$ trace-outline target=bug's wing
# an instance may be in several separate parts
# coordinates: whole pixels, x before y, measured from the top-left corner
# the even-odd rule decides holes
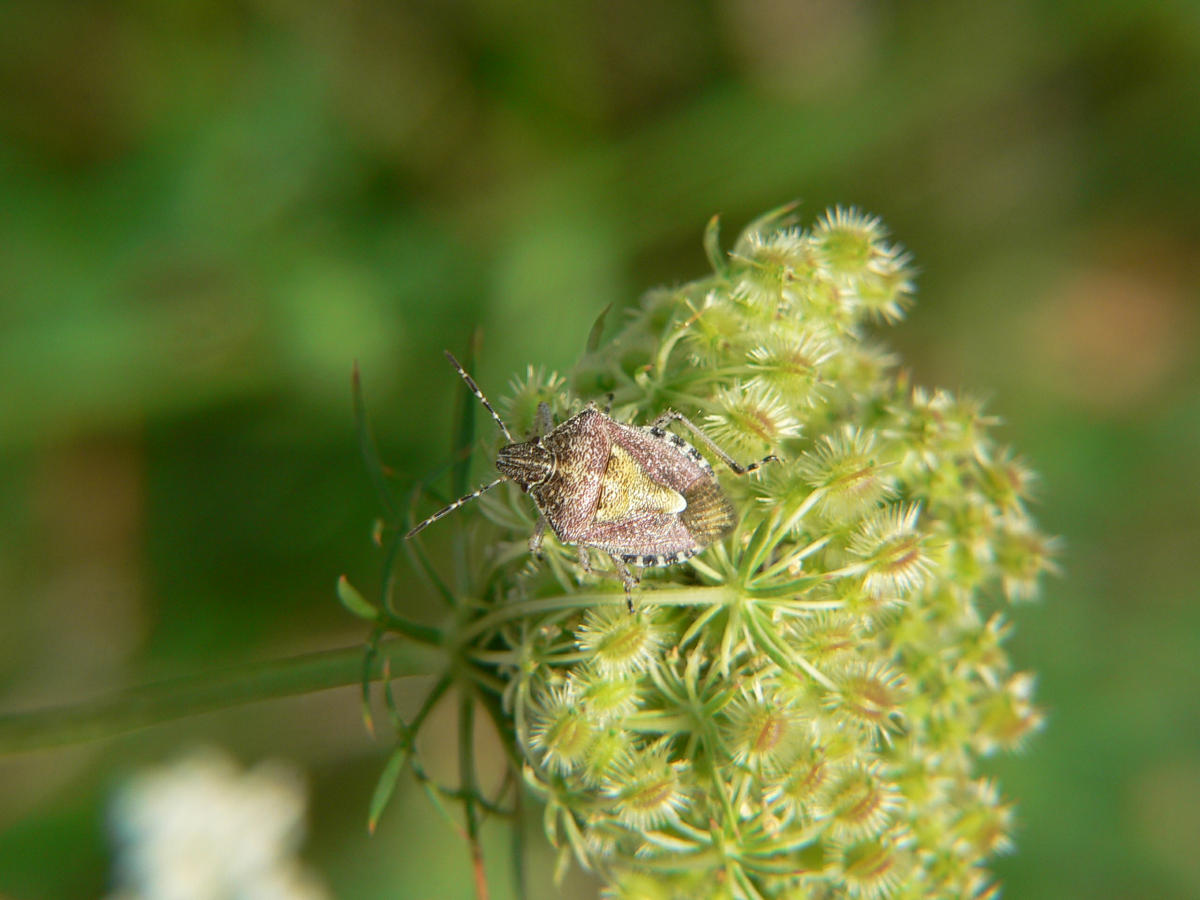
[[[693,447],[677,435],[624,425],[610,421],[609,431],[613,436],[613,459],[619,450],[636,464],[645,480],[657,484],[659,493],[666,492],[681,497],[684,504],[671,508],[664,503],[659,507],[663,512],[672,511],[677,513],[698,549],[726,536],[733,529],[736,519],[735,511],[716,479],[711,467]]]
[[[629,522],[638,516],[648,513],[678,514],[688,506],[684,496],[672,488],[652,478],[631,454],[619,444],[613,444],[601,484],[600,494],[593,521],[598,524]]]
[[[625,425],[608,419],[606,425],[613,445],[623,448],[645,472],[649,478],[680,493],[684,493],[700,478],[712,478],[712,469],[700,454],[684,440],[671,432],[660,432],[660,437],[648,429]]]
[[[687,505],[679,518],[700,547],[706,546],[724,537],[732,531],[736,523],[735,509],[711,474],[708,478],[698,479],[684,495]]]
[[[619,557],[641,556],[652,557],[684,557],[692,555],[703,546],[697,543],[678,513],[646,512],[631,517],[621,522],[595,522],[582,543],[599,548]]]

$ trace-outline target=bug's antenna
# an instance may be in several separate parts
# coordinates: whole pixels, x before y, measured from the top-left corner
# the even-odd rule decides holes
[[[484,395],[473,379],[464,369],[454,356],[448,351],[444,351],[445,355],[477,398],[489,412],[510,444],[516,443],[505,423]],[[447,512],[454,507],[450,507],[438,514],[435,518],[439,517],[442,513]],[[418,529],[429,523],[423,523]]]
[[[405,539],[410,539],[429,525],[449,514],[468,502],[476,498],[505,481],[507,477],[500,477],[494,481],[481,487],[473,492],[458,499],[421,522],[406,533]]]

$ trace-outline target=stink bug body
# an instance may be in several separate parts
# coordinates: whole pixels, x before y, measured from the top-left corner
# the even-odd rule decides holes
[[[579,547],[581,565],[587,570],[589,547],[608,553],[624,583],[628,603],[632,611],[632,588],[638,581],[628,567],[666,566],[686,560],[732,531],[737,520],[734,508],[718,484],[709,461],[681,437],[665,429],[672,421],[683,424],[736,474],[748,474],[776,456],[742,467],[684,416],[669,410],[648,427],[620,423],[593,405],[553,428],[549,408],[544,403],[539,406],[539,434],[528,441],[516,442],[501,417],[450,352],[445,354],[510,442],[500,449],[495,463],[502,477],[455,501],[415,526],[405,537],[411,538],[430,524],[506,480],[512,480],[533,499],[540,515],[529,549],[537,554],[547,524],[563,544]]]

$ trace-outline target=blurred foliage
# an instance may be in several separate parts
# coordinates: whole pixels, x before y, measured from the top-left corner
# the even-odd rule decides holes
[[[357,642],[362,633],[331,597],[337,574],[377,566],[367,537],[374,503],[354,442],[348,383],[357,358],[386,457],[404,486],[447,462],[456,381],[439,356],[482,327],[481,384],[498,384],[530,363],[562,368],[576,360],[597,311],[705,269],[697,237],[713,211],[736,230],[752,213],[799,196],[808,211],[850,202],[879,213],[924,268],[910,321],[890,335],[920,384],[992,391],[990,408],[1042,476],[1040,522],[1066,538],[1065,579],[1047,586],[1045,604],[1023,610],[1012,650],[1019,665],[1039,670],[1050,723],[1027,756],[994,764],[1019,808],[1018,853],[997,867],[1014,898],[1200,895],[1193,839],[1200,830],[1197,544],[1200,540],[1200,354],[1196,354],[1200,201],[1200,5],[1023,0],[1004,4],[630,0],[555,5],[505,2],[8,2],[0,6],[0,680],[0,710],[17,710],[229,662]],[[0,893],[14,898],[98,896],[110,870],[103,808],[123,775],[196,739],[224,743],[246,758],[287,755],[309,768],[315,800],[308,854],[341,897],[468,895],[465,847],[416,794],[367,841],[364,810],[385,751],[364,734],[352,692],[341,691],[216,715],[80,748],[0,759]],[[484,833],[498,895],[506,888],[507,838],[500,828]],[[531,840],[530,896],[552,896],[545,853]],[[584,879],[567,883],[568,897],[595,893]]]

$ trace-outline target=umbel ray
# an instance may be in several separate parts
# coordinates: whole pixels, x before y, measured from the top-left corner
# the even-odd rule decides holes
[[[564,545],[576,545],[581,567],[590,572],[588,550],[593,547],[609,555],[624,585],[627,603],[633,611],[632,590],[638,580],[629,567],[668,566],[684,561],[731,532],[736,524],[736,511],[718,483],[710,463],[684,439],[666,429],[674,422],[685,426],[703,446],[738,475],[745,475],[778,458],[772,455],[752,464],[741,466],[688,419],[676,411],[666,411],[647,427],[620,423],[591,403],[582,411],[555,427],[547,403],[539,404],[535,437],[516,442],[507,426],[474,381],[448,350],[445,355],[497,424],[508,443],[499,450],[495,463],[501,477],[458,499],[416,525],[405,537],[411,538],[436,521],[509,479],[534,500],[540,516],[529,542],[531,553],[538,555],[547,525]]]

